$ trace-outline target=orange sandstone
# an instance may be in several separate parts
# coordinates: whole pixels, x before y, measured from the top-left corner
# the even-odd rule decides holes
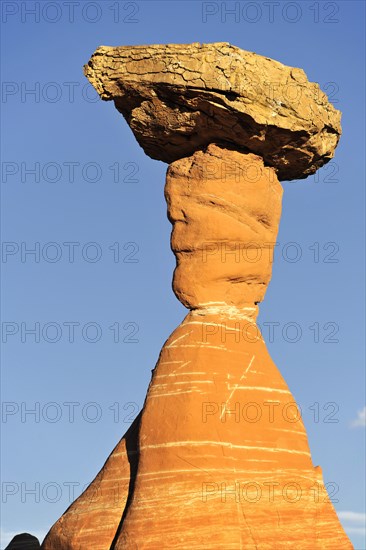
[[[273,253],[281,212],[282,187],[277,176],[307,174],[332,157],[339,135],[339,114],[323,99],[317,104],[308,97],[293,120],[281,120],[282,127],[269,130],[264,119],[269,113],[265,98],[260,101],[256,121],[241,130],[252,135],[254,148],[241,144],[224,129],[217,139],[205,144],[205,117],[200,114],[214,98],[201,83],[214,77],[205,71],[200,48],[223,64],[222,52],[230,46],[193,44],[191,61],[186,57],[190,47],[178,45],[99,49],[92,60],[93,76],[98,63],[98,92],[113,97],[147,152],[158,156],[163,141],[170,142],[174,130],[182,147],[182,158],[169,158],[165,192],[172,229],[171,246],[178,262],[172,283],[176,296],[190,311],[163,346],[149,386],[143,410],[112,453],[94,481],[54,525],[42,545],[43,550],[152,550],[160,548],[215,550],[286,550],[341,550],[353,548],[339,522],[324,485],[320,467],[314,467],[302,419],[291,392],[271,358],[256,323],[259,302],[263,300],[271,275]],[[276,62],[235,49],[249,73],[259,66],[285,72]],[[282,157],[269,153],[275,136],[284,136],[284,126],[291,127]],[[176,70],[191,62],[191,69],[183,82],[168,63],[173,50]],[[319,118],[300,120],[310,105]],[[188,99],[195,105],[197,115],[187,114]],[[255,106],[248,104],[245,94],[240,98],[254,116]],[[163,155],[177,155],[177,149],[169,145]],[[161,130],[164,109],[166,117],[167,134]],[[328,131],[318,121],[328,115]],[[233,80],[228,58],[225,74]],[[202,138],[191,138],[193,125]],[[174,127],[174,121],[185,119],[186,125]],[[301,140],[296,126],[305,127]],[[321,157],[322,138],[327,152]],[[330,118],[338,130],[331,131]],[[256,135],[263,123],[266,131]],[[154,145],[151,141],[151,134],[158,136]],[[238,104],[231,111],[246,109]],[[151,73],[151,59],[156,73]]]
[[[168,169],[165,193],[168,206],[168,216],[173,225],[171,247],[177,258],[177,264],[173,280],[173,289],[178,299],[188,308],[193,309],[211,303],[219,303],[241,307],[262,301],[271,276],[273,253],[281,212],[282,189],[274,169],[265,167],[261,158],[253,154],[244,154],[211,144],[206,151],[197,151],[192,157],[184,158],[171,164]]]

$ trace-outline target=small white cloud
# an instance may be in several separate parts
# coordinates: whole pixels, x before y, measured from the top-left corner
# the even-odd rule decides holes
[[[344,526],[344,530],[348,533],[346,534],[352,534],[364,536],[366,535],[366,532],[365,527],[352,527]]]
[[[354,428],[359,427],[366,427],[366,405],[362,410],[358,411],[357,418],[352,421],[351,426],[352,427]]]
[[[348,521],[359,524],[366,524],[366,514],[364,513],[355,512],[351,511],[342,511],[338,512],[339,519],[343,520]]]
[[[341,511],[336,513],[337,514],[342,523],[344,529],[347,534],[352,535],[350,534],[366,537],[366,513],[355,512],[351,511]]]

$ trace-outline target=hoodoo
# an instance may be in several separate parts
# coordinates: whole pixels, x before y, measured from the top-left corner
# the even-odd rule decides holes
[[[42,545],[43,550],[142,550],[171,549],[230,550],[349,550],[353,548],[340,524],[325,487],[320,467],[313,465],[303,422],[292,394],[268,352],[256,323],[258,305],[263,299],[271,277],[273,254],[281,215],[282,181],[307,177],[332,158],[340,136],[340,115],[316,84],[308,82],[303,71],[224,43],[205,44],[99,47],[83,70],[103,100],[113,100],[147,155],[168,163],[165,192],[172,229],[171,246],[177,261],[172,287],[178,299],[189,309],[189,313],[164,344],[154,370],[142,411],[113,451],[92,483],[53,526]]]

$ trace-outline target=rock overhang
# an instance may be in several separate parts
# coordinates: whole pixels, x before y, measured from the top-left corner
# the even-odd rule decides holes
[[[200,43],[110,47],[102,46],[97,49],[84,69],[85,74],[102,99],[113,101],[130,126],[139,144],[150,157],[169,163],[188,156],[212,143],[230,146],[240,151],[253,153],[262,157],[266,165],[274,168],[280,181],[304,178],[313,173],[332,158],[341,134],[340,112],[336,110],[316,83],[309,82],[303,70],[287,66],[279,62],[223,42],[207,44]]]

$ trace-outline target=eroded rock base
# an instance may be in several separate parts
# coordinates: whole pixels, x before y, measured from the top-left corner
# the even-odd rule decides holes
[[[339,522],[325,489],[320,468],[313,466],[304,426],[292,395],[269,355],[255,322],[255,310],[213,307],[190,312],[163,347],[149,388],[141,419],[135,420],[134,445],[137,468],[131,467],[126,455],[126,438],[122,439],[93,483],[54,526],[43,545],[44,550],[110,550],[171,548],[184,550],[188,548],[220,550],[239,549],[280,550],[287,549],[316,550],[353,549]],[[116,499],[116,486],[120,486],[124,498]]]
[[[178,261],[173,281],[174,293],[191,311],[165,343],[153,373],[143,410],[90,486],[71,506],[53,527],[42,546],[43,550],[151,550],[159,549],[204,550],[346,550],[353,549],[338,520],[324,485],[320,468],[313,466],[305,429],[293,396],[270,356],[256,323],[259,302],[263,299],[272,271],[273,251],[280,219],[282,190],[273,168],[265,167],[261,158],[251,154],[243,154],[212,144],[206,150],[176,161],[169,166],[165,191],[169,218],[173,225],[171,245]]]

